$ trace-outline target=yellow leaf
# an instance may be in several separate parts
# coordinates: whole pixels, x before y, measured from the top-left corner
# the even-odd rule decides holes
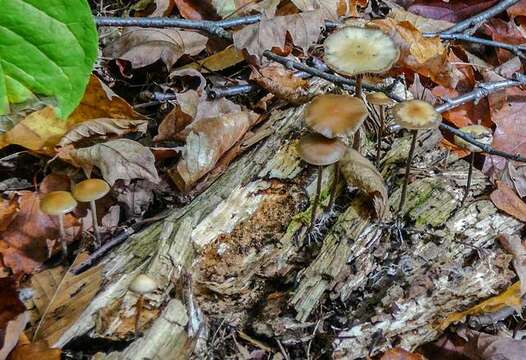
[[[4,134],[0,135],[0,148],[13,144],[19,145],[31,150],[51,155],[54,155],[54,147],[60,140],[65,133],[76,124],[88,120],[99,118],[115,118],[138,119],[142,118],[139,114],[135,113],[132,107],[124,100],[116,95],[96,77],[92,76],[81,103],[66,121],[59,119],[51,107],[47,107],[30,114],[10,130]]]
[[[202,60],[198,60],[195,62],[185,66],[182,68],[191,68],[200,70],[202,73],[206,73],[210,71],[220,71],[226,69],[239,63],[245,60],[244,59],[242,52],[233,46],[229,46],[223,50],[216,53]]]
[[[456,312],[451,314],[444,320],[439,323],[436,327],[441,330],[446,329],[450,324],[464,320],[466,316],[476,315],[495,312],[505,307],[509,306],[514,308],[519,311],[522,307],[522,300],[521,295],[520,282],[516,282],[505,291],[498,295],[490,298],[462,312]]]

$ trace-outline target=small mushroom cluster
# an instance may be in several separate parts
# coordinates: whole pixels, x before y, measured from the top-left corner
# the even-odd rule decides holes
[[[318,177],[315,197],[313,202],[309,232],[313,229],[320,197],[323,171],[324,166],[335,164],[335,174],[331,189],[329,204],[330,210],[334,203],[336,190],[339,179],[339,170],[338,161],[344,156],[347,146],[344,141],[358,130],[368,115],[366,107],[363,101],[356,97],[331,94],[325,94],[315,98],[306,107],[304,114],[305,123],[311,132],[307,133],[300,138],[298,145],[298,151],[300,156],[305,162],[318,167]]]
[[[62,248],[62,255],[66,260],[68,256],[68,251],[65,232],[64,221],[64,215],[74,210],[77,206],[78,202],[89,202],[91,207],[93,220],[93,227],[96,240],[96,247],[100,246],[101,242],[100,231],[99,233],[97,218],[95,201],[105,196],[110,191],[110,186],[104,180],[98,179],[87,179],[73,186],[72,192],[66,191],[55,191],[45,194],[40,201],[40,210],[44,213],[51,216],[57,216],[59,223],[60,240]]]

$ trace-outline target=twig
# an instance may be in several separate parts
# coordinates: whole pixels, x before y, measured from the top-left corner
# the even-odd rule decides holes
[[[290,69],[296,69],[324,79],[333,83],[336,85],[345,86],[343,85],[354,87],[357,83],[353,80],[349,79],[323,71],[288,58],[277,55],[267,50],[263,54],[266,58],[279,63]],[[376,86],[367,84],[363,84],[362,87],[367,90],[383,92],[396,101],[403,101],[404,99],[389,93],[389,88]]]
[[[446,99],[444,103],[435,107],[438,112],[442,113],[469,102],[477,101],[491,94],[506,88],[523,85],[526,85],[526,76],[517,74],[515,79],[479,84],[470,92],[457,97],[453,99]],[[518,154],[510,154],[496,149],[486,144],[480,143],[471,136],[449,125],[442,123],[440,126],[441,129],[448,131],[470,143],[480,148],[484,152],[491,155],[496,155],[511,160],[522,162],[526,162],[526,159]]]
[[[506,9],[519,2],[521,0],[503,0],[498,3],[494,6],[489,8],[482,12],[474,16],[464,20],[445,30],[439,33],[442,34],[452,34],[459,33],[475,25],[478,25],[484,22],[488,19],[506,10]]]
[[[256,90],[260,87],[252,84],[245,84],[243,85],[235,85],[231,86],[215,87],[208,89],[208,96],[212,99],[218,99],[224,97],[239,95],[246,94]]]
[[[497,41],[490,40],[477,37],[461,33],[457,33],[453,34],[438,34],[439,37],[444,40],[448,40],[470,42],[493,47],[497,48],[501,48],[507,50],[520,57],[524,58],[523,52],[526,51],[526,45],[513,45]],[[424,33],[423,36],[429,37],[436,36],[437,34],[431,33]]]
[[[152,28],[174,27],[188,29],[201,30],[225,39],[230,40],[232,39],[232,35],[222,27],[217,25],[215,21],[199,20],[190,20],[186,19],[157,17],[147,18],[143,17],[139,18],[100,17],[95,17],[96,26],[128,27],[141,27]]]

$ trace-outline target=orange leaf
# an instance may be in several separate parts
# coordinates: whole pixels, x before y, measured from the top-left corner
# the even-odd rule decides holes
[[[422,355],[417,353],[412,353],[405,350],[401,348],[392,348],[394,349],[390,349],[384,353],[380,360],[423,360],[427,359]]]

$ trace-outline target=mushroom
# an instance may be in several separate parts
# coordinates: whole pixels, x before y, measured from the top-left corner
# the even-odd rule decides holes
[[[385,125],[385,114],[384,109],[388,106],[394,104],[394,101],[382,92],[375,92],[367,95],[366,97],[367,101],[372,107],[375,112],[378,108],[378,118],[380,122],[377,135],[376,161],[378,165],[380,159],[381,153],[381,139],[382,141]]]
[[[483,151],[482,149],[468,142],[456,135],[454,137],[454,143],[458,146],[471,152],[470,156],[467,182],[465,192],[461,202],[461,206],[463,205],[469,193],[469,189],[471,184],[473,167],[474,166],[475,154]],[[471,136],[476,140],[484,144],[489,145],[492,143],[493,138],[491,130],[481,125],[471,125],[458,129],[462,132],[467,134]]]
[[[129,287],[130,290],[135,293],[139,296],[136,304],[135,327],[135,334],[137,338],[140,333],[139,328],[139,324],[140,318],[144,304],[144,295],[149,294],[155,291],[158,287],[156,281],[147,275],[145,274],[140,274],[134,278]]]
[[[106,181],[99,179],[87,179],[75,185],[72,190],[73,195],[78,201],[83,202],[89,202],[91,207],[93,223],[93,227],[96,241],[96,247],[101,247],[101,239],[98,227],[98,225],[95,201],[105,196],[109,191],[110,187]]]
[[[317,206],[318,206],[321,190],[323,167],[324,166],[336,163],[342,158],[346,150],[346,145],[341,141],[337,139],[330,139],[318,134],[305,134],[300,140],[298,144],[298,151],[300,156],[305,162],[318,167],[318,175],[316,193],[312,207],[311,219],[308,231],[310,232],[313,228],[315,220]],[[335,184],[337,180],[336,176],[331,191],[331,200],[334,201]]]
[[[411,130],[412,135],[412,139],[407,161],[405,175],[398,212],[401,213],[403,209],[407,190],[410,168],[415,148],[418,130],[423,129],[431,129],[438,128],[442,120],[441,114],[437,112],[431,104],[422,100],[409,100],[397,104],[393,107],[393,111],[395,122],[403,128]]]
[[[64,215],[74,210],[77,205],[77,201],[73,197],[71,193],[66,191],[54,191],[44,195],[40,202],[40,209],[45,214],[58,217],[59,223],[60,240],[62,248],[62,255],[66,260],[68,256],[68,251],[65,233],[64,222]]]
[[[325,51],[324,60],[328,67],[336,72],[344,75],[356,77],[356,96],[361,97],[362,92],[361,88],[363,74],[368,73],[382,73],[389,70],[399,58],[399,50],[393,40],[389,36],[379,29],[369,28],[363,28],[350,26],[341,29],[328,36],[324,44]]]

